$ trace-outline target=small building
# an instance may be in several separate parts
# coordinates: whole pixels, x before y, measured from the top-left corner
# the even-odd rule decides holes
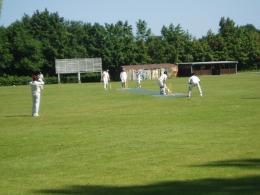
[[[236,74],[237,72],[237,66],[238,62],[236,61],[211,61],[207,62],[194,62],[178,63],[178,76],[190,76],[193,72],[198,75],[213,75],[232,74]]]
[[[128,78],[128,80],[136,80],[136,78],[137,72],[141,72],[144,80],[151,80],[158,79],[164,71],[167,71],[169,77],[176,76],[177,76],[178,70],[178,66],[174,64],[139,64],[135,65],[123,65],[122,68],[123,69],[126,71]]]

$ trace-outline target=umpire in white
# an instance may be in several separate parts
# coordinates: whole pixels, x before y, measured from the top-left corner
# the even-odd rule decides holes
[[[40,102],[41,91],[43,88],[44,83],[41,79],[40,81],[38,75],[33,75],[32,77],[32,81],[30,82],[32,93],[32,115],[33,117],[37,117],[39,116],[39,112]]]
[[[108,89],[109,81],[110,81],[109,70],[107,70],[102,73],[102,78],[104,86],[104,89],[107,90]]]

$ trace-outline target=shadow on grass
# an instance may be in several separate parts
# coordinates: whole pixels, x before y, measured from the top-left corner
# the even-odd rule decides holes
[[[159,195],[157,194],[166,195],[174,195],[172,194],[181,195],[191,195],[225,194],[234,195],[241,194],[260,195],[260,176],[255,176],[226,179],[216,179],[210,178],[197,180],[179,181],[165,182],[152,184],[148,185],[132,186],[113,186],[91,185],[75,185],[69,186],[59,189],[45,189],[34,191],[34,193],[45,194],[56,194],[79,195]]]
[[[24,118],[27,117],[25,118],[32,117],[32,115],[31,115],[8,115],[4,117],[9,118]]]
[[[246,168],[260,168],[260,159],[256,158],[257,159],[241,159],[218,161],[208,162],[210,163],[199,165],[195,165],[195,167],[229,167]]]
[[[243,97],[239,99],[248,100],[260,100],[260,97]]]

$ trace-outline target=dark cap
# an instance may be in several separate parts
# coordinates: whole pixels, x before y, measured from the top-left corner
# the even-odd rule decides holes
[[[32,75],[32,79],[33,81],[37,81],[38,80],[38,76],[36,75]]]

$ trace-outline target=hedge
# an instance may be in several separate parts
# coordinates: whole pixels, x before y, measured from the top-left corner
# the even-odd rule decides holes
[[[7,75],[0,77],[0,86],[4,86],[23,85],[28,85],[28,83],[33,79],[29,76],[18,76]],[[89,74],[82,74],[81,77],[81,81],[82,83],[91,82],[99,82],[100,80],[100,73],[91,73]],[[73,75],[61,75],[61,83],[77,83],[78,81],[77,75],[75,74],[71,74]],[[57,77],[53,76],[45,76],[44,79],[45,84],[57,84],[58,82],[58,81]]]

